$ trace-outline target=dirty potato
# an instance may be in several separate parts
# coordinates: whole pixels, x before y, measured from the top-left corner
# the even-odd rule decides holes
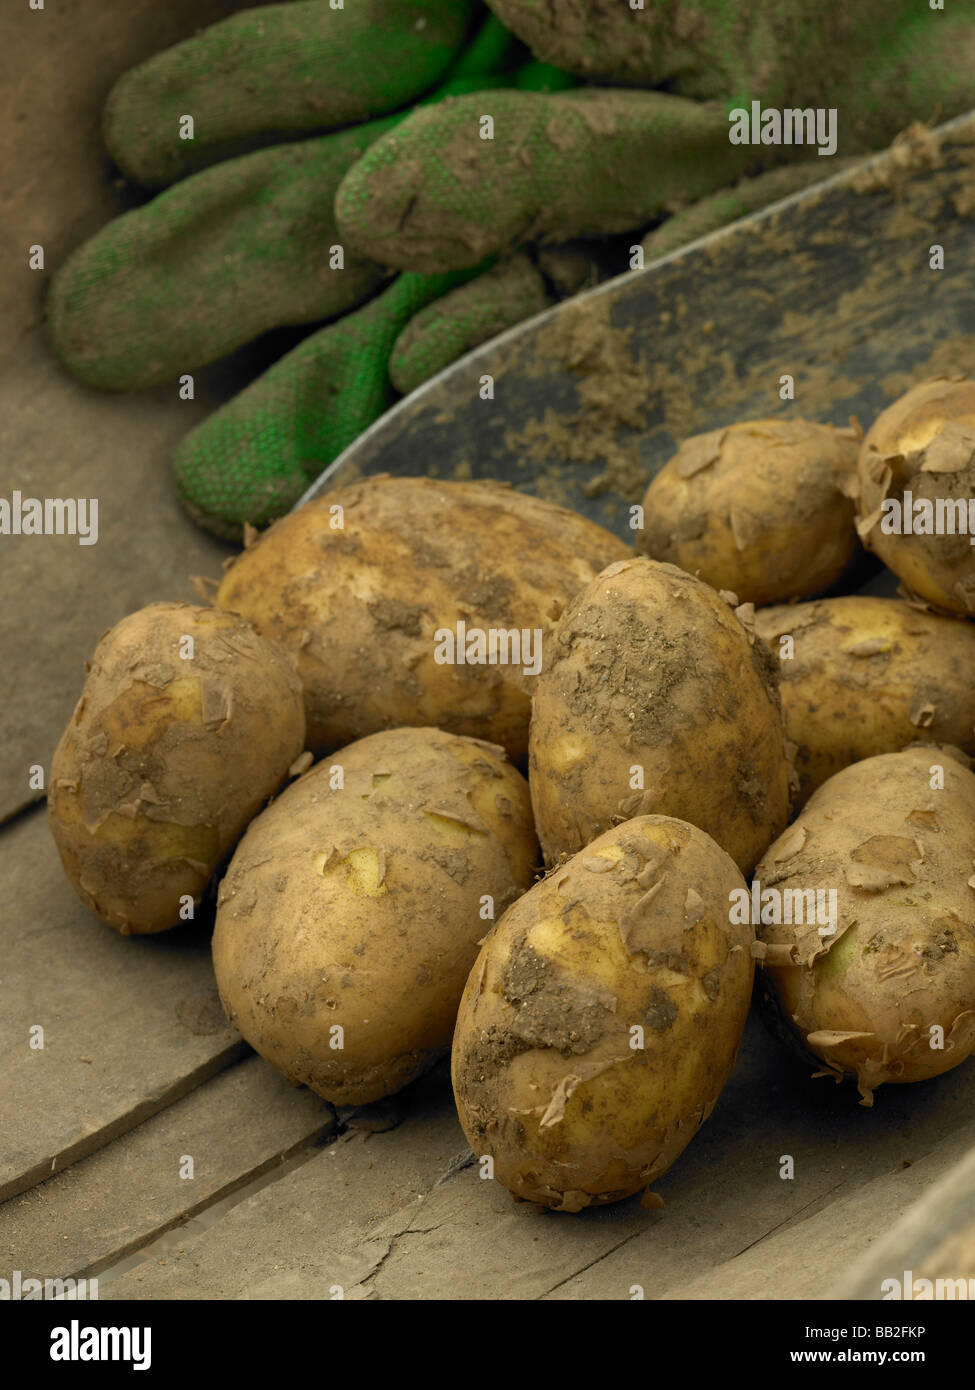
[[[743,878],[731,859],[705,833],[682,821],[660,816],[638,817],[608,831],[519,899],[487,937],[465,989],[454,1037],[451,1071],[460,1118],[475,1155],[493,1159],[493,1175],[517,1197],[567,1212],[620,1199],[647,1187],[669,1169],[712,1110],[732,1067],[748,1013],[753,973],[752,928],[730,923],[732,897],[746,892]]]
[[[280,520],[233,564],[217,593],[218,606],[244,614],[260,630],[285,642],[296,654],[305,690],[309,747],[329,750],[389,726],[433,726],[502,744],[513,757],[525,754],[534,678],[554,625],[571,597],[607,563],[628,553],[626,546],[601,527],[570,511],[495,483],[375,477],[317,499]]]
[[[862,443],[859,460],[858,530],[863,541],[913,592],[936,608],[963,615],[975,614],[975,547],[970,543],[975,529],[975,421],[975,382],[962,378],[937,378],[915,386],[879,416]]]
[[[81,698],[53,756],[48,803],[50,825],[68,878],[88,908],[125,935],[158,932],[191,915],[212,875],[248,823],[283,780],[304,746],[303,702],[291,655],[282,646],[257,634],[246,621],[214,609],[177,603],[156,603],[124,619],[101,638],[94,654]]]
[[[213,943],[214,968],[225,1012],[251,1045],[290,1079],[341,1105],[373,1102],[413,1081],[449,1048],[459,997],[481,941],[492,920],[532,883],[537,852],[526,783],[496,746],[430,729],[403,729],[378,733],[341,750],[296,781],[254,821],[238,848],[221,885]]]
[[[906,747],[919,739],[952,744],[975,754],[975,627],[955,618],[926,611],[897,599],[851,596],[756,610],[754,629],[780,659],[780,690],[787,738],[797,746],[795,760],[803,803],[818,786],[850,763]]]
[[[847,767],[818,788],[794,824],[770,848],[756,869],[752,892],[762,917],[756,925],[767,978],[783,1022],[820,1062],[823,1072],[857,1077],[862,1104],[871,1105],[873,1090],[884,1082],[912,1082],[938,1075],[962,1063],[975,1049],[975,778],[957,750],[931,745],[873,757]]]
[[[857,442],[853,431],[800,420],[763,419],[736,424],[687,439],[651,483],[644,498],[644,525],[637,534],[636,551],[679,566],[717,588],[733,591],[743,603],[767,604],[824,592],[840,578],[859,550],[854,524]]]
[[[619,820],[645,814],[671,815],[691,822],[710,834],[746,873],[787,822],[793,773],[784,736],[773,660],[765,645],[748,630],[749,609],[733,610],[712,588],[673,566],[640,557],[611,565],[571,603],[555,632],[535,694],[530,739],[530,782],[537,829],[547,863],[576,851]]]

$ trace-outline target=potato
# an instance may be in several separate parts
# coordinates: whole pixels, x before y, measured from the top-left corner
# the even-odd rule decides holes
[[[305,689],[309,747],[329,750],[389,726],[433,726],[498,743],[516,757],[526,753],[533,670],[567,601],[606,564],[629,553],[623,543],[590,521],[539,499],[493,483],[379,477],[329,494],[284,517],[236,561],[222,582],[216,603],[249,618],[259,630],[282,640],[295,651]],[[495,648],[495,662],[477,661],[477,649],[457,640],[458,623],[471,633],[527,633],[529,643]],[[453,634],[456,655],[467,655],[465,663],[449,659],[445,634]]]
[[[679,566],[717,588],[734,592],[742,602],[764,604],[821,593],[837,582],[859,551],[854,523],[857,445],[854,433],[802,420],[763,419],[736,424],[688,439],[652,481],[644,498],[644,527],[637,535],[636,551]]]
[[[532,801],[541,845],[547,862],[578,850],[616,822],[628,817],[654,813],[684,819],[708,832],[746,873],[787,822],[793,773],[785,743],[772,656],[710,587],[675,567],[640,558],[611,565],[572,602],[557,627],[534,698],[529,764]]]
[[[975,754],[975,628],[955,618],[932,613],[896,599],[850,596],[757,610],[754,629],[780,659],[781,695],[787,737],[798,747],[795,758],[801,800],[848,764],[885,752],[894,752],[920,739],[952,744]]]
[[[458,1003],[479,944],[493,919],[532,883],[537,852],[526,782],[496,746],[430,729],[381,732],[346,747],[296,781],[252,824],[237,850],[221,887],[213,943],[214,969],[226,1014],[253,1047],[296,1084],[304,1084],[339,1105],[373,1102],[414,1080],[448,1050]]]
[[[453,1085],[461,1122],[476,1156],[493,1158],[494,1176],[517,1197],[569,1212],[630,1196],[665,1173],[712,1111],[731,1069],[748,1013],[753,975],[752,929],[729,923],[730,895],[747,891],[735,864],[706,834],[684,821],[647,815],[612,828],[519,899],[490,932],[468,981],[458,1015],[452,1054]]]
[[[975,434],[975,382],[961,378],[938,378],[915,386],[880,415],[862,442],[858,468],[860,492],[858,530],[863,541],[913,592],[936,608],[963,615],[975,613]]]
[[[975,776],[957,760],[964,755],[948,747],[925,746],[866,759],[843,769],[816,791],[796,821],[769,850],[757,868],[752,889],[763,915],[756,929],[766,952],[765,968],[785,1021],[829,1074],[856,1076],[864,1105],[872,1104],[872,1091],[884,1082],[912,1082],[941,1074],[965,1060],[975,1048]]]
[[[304,746],[304,716],[300,684],[288,651],[258,634],[245,621],[212,608],[158,602],[125,618],[99,640],[81,697],[52,760],[48,803],[50,826],[68,877],[87,907],[124,935],[162,931],[189,915],[189,901],[197,905],[209,880],[248,823],[283,780]]]

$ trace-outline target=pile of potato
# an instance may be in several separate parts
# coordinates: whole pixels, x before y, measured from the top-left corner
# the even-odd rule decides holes
[[[287,1076],[338,1105],[369,1103],[407,1085],[450,1049],[457,1110],[474,1151],[516,1197],[568,1212],[644,1192],[676,1159],[716,1104],[743,1035],[757,960],[776,1030],[822,1073],[856,1078],[864,1105],[880,1083],[924,1080],[963,1062],[975,1048],[975,727],[975,554],[968,536],[925,529],[924,517],[962,517],[975,482],[975,382],[944,378],[915,387],[866,434],[793,420],[748,421],[687,440],[648,488],[635,549],[576,514],[497,484],[373,477],[301,507],[256,540],[227,571],[211,608],[158,603],[126,619],[103,638],[51,769],[50,821],[67,874],[87,905],[122,933],[153,933],[192,917],[205,897],[217,895],[212,957],[224,1009],[245,1038]],[[904,582],[901,599],[841,594],[864,563],[860,540]]]

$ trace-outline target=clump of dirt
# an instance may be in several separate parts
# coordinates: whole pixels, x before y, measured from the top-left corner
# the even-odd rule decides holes
[[[563,367],[576,378],[580,407],[574,414],[561,415],[550,409],[526,427],[520,435],[510,431],[505,440],[507,447],[523,456],[526,462],[536,465],[548,462],[555,455],[569,462],[593,465],[600,469],[585,489],[591,498],[611,489],[630,499],[641,496],[650,476],[635,440],[621,439],[620,430],[637,431],[646,428],[648,380],[632,345],[633,329],[618,329],[610,323],[610,298],[597,297],[587,303],[570,304],[539,333],[536,350],[539,356]]]
[[[605,1031],[607,1019],[615,1008],[615,998],[564,975],[523,941],[512,950],[504,970],[501,987],[502,996],[518,1010],[511,1024],[511,1035],[532,1046],[558,1048],[564,1055],[588,1053],[600,1041]]]
[[[852,186],[857,193],[871,193],[880,190],[887,190],[902,197],[909,182],[917,173],[938,167],[941,155],[940,143],[936,134],[923,124],[915,122],[895,137],[885,158],[872,162],[853,179]]]

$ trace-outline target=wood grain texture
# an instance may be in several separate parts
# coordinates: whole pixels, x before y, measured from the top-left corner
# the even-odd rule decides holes
[[[288,1157],[332,1134],[336,1124],[332,1109],[306,1089],[295,1089],[261,1059],[249,1056],[128,1133],[39,1186],[0,1205],[0,1265],[45,1278],[90,1276],[252,1181]]]
[[[0,881],[5,885],[0,908],[0,1052],[5,1060],[0,1079],[0,1199],[24,1191],[166,1107],[242,1055],[247,1047],[226,1021],[216,993],[206,924],[200,921],[154,937],[122,937],[87,911],[75,896],[62,871],[43,811],[33,811],[0,830]],[[43,1049],[31,1046],[32,1028],[43,1028]]]

